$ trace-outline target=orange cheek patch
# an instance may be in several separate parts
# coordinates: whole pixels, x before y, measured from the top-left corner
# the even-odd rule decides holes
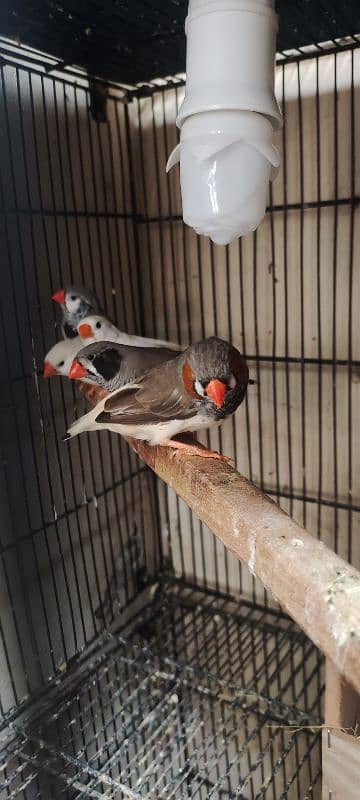
[[[190,396],[197,399],[202,399],[197,393],[194,388],[195,375],[189,363],[187,361],[183,367],[182,373],[184,385],[185,389]]]

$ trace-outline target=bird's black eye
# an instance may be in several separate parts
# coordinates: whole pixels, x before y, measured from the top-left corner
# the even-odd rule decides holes
[[[74,301],[78,298],[77,297],[76,295],[71,295],[71,300]]]
[[[93,361],[95,357],[95,355],[94,354],[90,354],[88,357],[89,362],[90,361]]]
[[[60,363],[59,361],[58,367],[60,367],[64,366],[64,362],[65,363],[63,359]]]
[[[101,323],[98,321],[97,323],[96,321],[96,326],[94,326],[98,329],[102,328],[101,327]]]

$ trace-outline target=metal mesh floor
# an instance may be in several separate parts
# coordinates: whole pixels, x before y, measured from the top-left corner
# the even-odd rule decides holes
[[[320,798],[320,731],[307,727],[321,722],[321,657],[314,646],[287,617],[270,610],[192,588],[173,580],[153,586],[146,607],[134,614],[130,623],[104,638],[57,682],[24,717],[13,722],[14,738],[2,751],[0,798],[49,799],[56,798],[167,798],[241,798],[245,799]]]

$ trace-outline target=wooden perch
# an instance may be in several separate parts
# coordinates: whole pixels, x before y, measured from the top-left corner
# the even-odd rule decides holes
[[[360,693],[360,573],[307,532],[284,512],[267,496],[229,465],[221,461],[190,456],[166,447],[150,447],[146,443],[132,439],[128,442],[149,467],[176,492],[221,541],[258,578],[302,629],[331,661],[354,688]],[[104,392],[93,392],[89,386],[83,385],[81,390],[93,405]]]
[[[285,513],[268,497],[225,462],[188,456],[164,447],[151,447],[143,442],[131,440],[130,444],[148,466],[174,490],[240,561],[248,566],[252,574],[259,578],[281,605],[320,649],[334,662],[341,674],[360,692],[360,574],[328,548],[308,533]]]

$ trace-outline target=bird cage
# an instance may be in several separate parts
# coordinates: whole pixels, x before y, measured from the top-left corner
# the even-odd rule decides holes
[[[320,800],[323,771],[337,743],[338,729],[353,727],[359,690],[359,453],[360,367],[358,322],[360,238],[359,234],[360,14],[356,3],[277,3],[280,22],[275,91],[284,115],[284,127],[275,134],[282,165],[271,188],[266,217],[255,233],[219,248],[183,224],[178,173],[165,174],[166,160],[178,141],[176,119],[185,88],[185,2],[138,2],[112,4],[5,3],[0,12],[1,124],[0,128],[2,392],[0,679],[0,800],[107,799]],[[69,282],[95,291],[108,315],[123,331],[187,344],[215,335],[234,343],[246,357],[252,382],[238,414],[199,438],[235,461],[233,465],[166,452],[140,443],[131,448],[122,437],[107,432],[84,434],[68,444],[60,439],[85,402],[70,380],[42,378],[44,355],[60,336],[51,295]],[[341,795],[330,767],[323,780],[324,796],[353,800],[349,788]],[[325,658],[328,699],[324,710]]]

